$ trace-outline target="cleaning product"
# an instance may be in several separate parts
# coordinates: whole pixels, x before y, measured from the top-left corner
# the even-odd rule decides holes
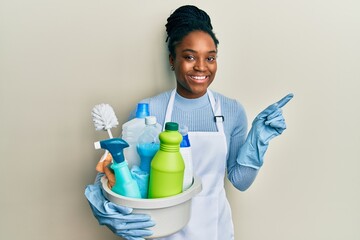
[[[143,130],[139,137],[137,144],[137,151],[140,157],[140,169],[148,173],[150,172],[150,167],[151,161],[156,153],[159,149],[160,146],[159,135],[161,132],[161,125],[157,123],[157,120],[155,116],[149,116],[145,118],[145,122],[146,126]]]
[[[138,139],[139,136],[145,126],[145,117],[150,115],[149,114],[149,105],[146,103],[138,103],[136,113],[136,118],[132,119],[122,125],[122,139],[126,141],[129,145],[129,147],[124,150],[125,157],[127,161],[130,168],[134,165],[139,165],[140,163],[140,158],[137,152],[136,146]]]
[[[110,139],[95,142],[95,149],[100,149],[100,148],[108,150],[111,154],[113,158],[113,163],[110,167],[114,170],[115,176],[115,180],[116,180],[115,184],[111,190],[120,195],[133,198],[141,198],[140,191],[136,181],[132,177],[126,161],[125,160],[123,152],[124,148],[129,146],[127,142],[120,138],[114,138]]]
[[[183,137],[181,142],[180,145],[180,152],[183,158],[185,166],[184,175],[183,187],[183,191],[187,190],[192,184],[193,182],[193,168],[192,153],[191,146],[188,134],[188,127],[184,125],[180,126],[179,131]]]
[[[178,194],[182,192],[184,173],[184,162],[179,150],[180,148],[180,143],[182,140],[182,135],[178,131],[178,124],[174,122],[167,122],[165,126],[165,131],[161,132],[159,136],[160,144],[160,149],[155,155],[151,163],[149,186],[148,198],[159,198],[171,196]]]
[[[147,198],[148,194],[148,188],[150,168],[151,161],[154,156],[159,149],[160,146],[159,135],[161,131],[161,125],[157,123],[155,116],[145,116],[145,122],[146,126],[143,130],[139,137],[137,144],[137,151],[140,157],[140,166],[134,165],[132,166],[131,171],[132,175],[137,182],[139,187],[142,198]]]
[[[107,131],[108,134],[110,138],[113,138],[113,136],[110,129],[117,126],[119,124],[117,118],[113,109],[109,104],[103,104],[105,103],[101,104],[95,105],[91,112],[94,125],[95,125],[95,130],[98,131],[102,130]],[[103,156],[101,157],[100,162],[103,162],[106,158],[109,152],[106,150]]]

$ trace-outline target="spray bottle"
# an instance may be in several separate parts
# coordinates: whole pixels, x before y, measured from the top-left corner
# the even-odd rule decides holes
[[[114,170],[116,182],[112,189],[114,192],[123,196],[134,198],[141,198],[140,191],[136,181],[132,177],[123,153],[123,149],[130,145],[121,138],[113,138],[111,139],[103,140],[95,143],[95,149],[100,149],[100,148],[108,150],[111,154],[113,158],[114,163],[110,166]]]

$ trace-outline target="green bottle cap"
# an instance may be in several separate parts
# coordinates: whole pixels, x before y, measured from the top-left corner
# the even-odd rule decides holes
[[[165,130],[176,131],[178,131],[178,123],[174,122],[167,122],[165,125]]]

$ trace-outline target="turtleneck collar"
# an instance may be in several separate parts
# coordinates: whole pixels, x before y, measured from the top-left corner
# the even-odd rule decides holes
[[[198,109],[203,107],[209,104],[210,102],[208,97],[208,93],[207,93],[202,96],[198,98],[191,99],[185,98],[181,96],[176,92],[175,96],[175,100],[176,106],[180,108],[180,109],[189,110],[190,108],[193,109]]]

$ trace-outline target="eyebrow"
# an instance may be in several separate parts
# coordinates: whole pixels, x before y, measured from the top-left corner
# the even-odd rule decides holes
[[[181,52],[189,52],[196,53],[198,52],[192,49],[185,49]],[[217,53],[217,51],[215,50],[210,50],[212,51],[208,51],[208,53]]]

